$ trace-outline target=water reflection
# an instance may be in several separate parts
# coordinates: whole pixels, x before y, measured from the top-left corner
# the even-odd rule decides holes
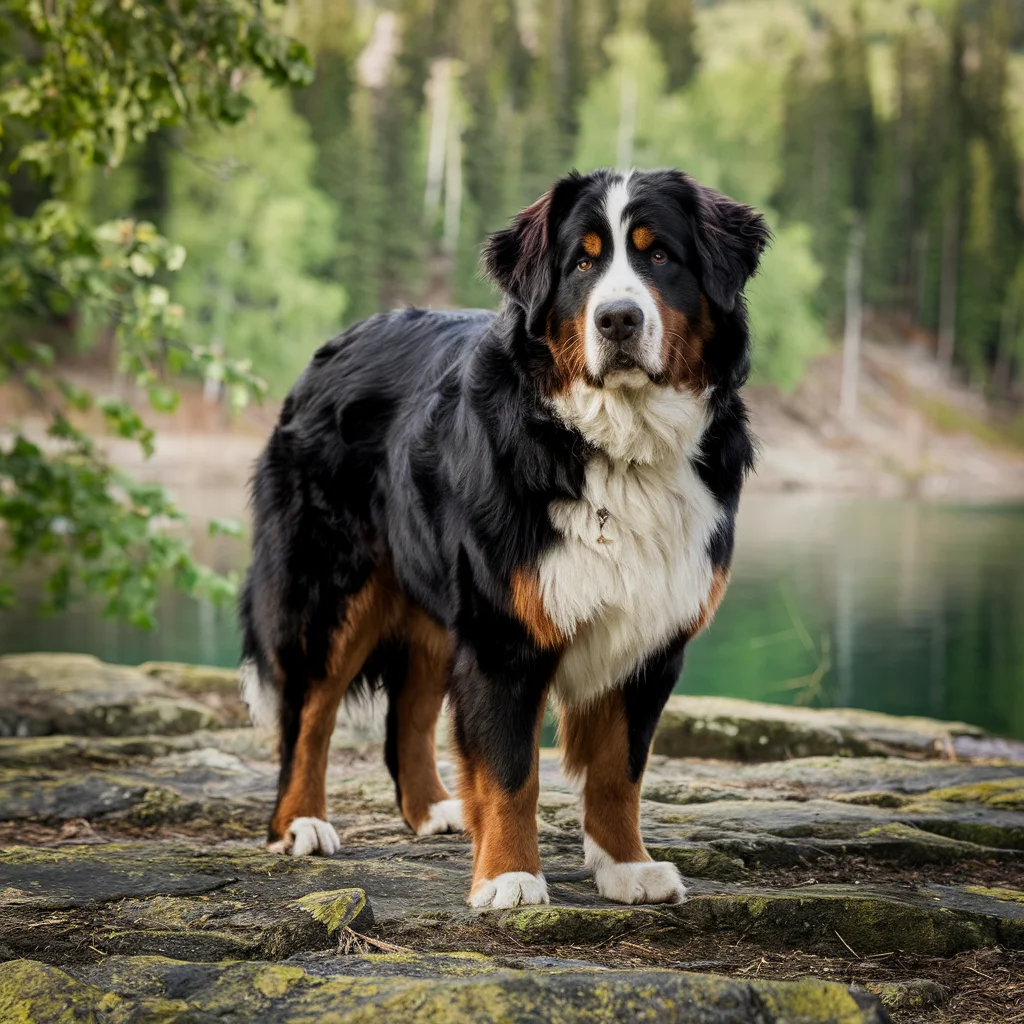
[[[976,507],[876,501],[852,502],[826,498],[753,496],[745,501],[741,514],[732,585],[711,629],[693,643],[678,691],[822,706],[837,705],[966,720],[1001,734],[1024,738],[1024,506]],[[102,619],[92,607],[81,606],[58,618],[39,618],[27,606],[0,615],[0,651],[88,651],[110,661],[179,660],[230,666],[237,661],[238,635],[232,614],[167,594],[161,603],[159,630],[151,634]]]
[[[922,714],[967,720],[1004,734],[1024,735],[1024,507],[931,506],[913,502],[839,502],[829,499],[757,497],[746,502],[741,514],[734,582],[711,631],[693,644],[681,692],[732,695],[782,702],[864,707],[901,714]]]

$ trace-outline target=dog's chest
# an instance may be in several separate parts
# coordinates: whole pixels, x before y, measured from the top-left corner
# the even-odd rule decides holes
[[[548,614],[570,641],[562,656],[554,683],[560,699],[570,702],[585,700],[620,683],[636,666],[698,619],[713,584],[713,567],[707,551],[722,510],[683,449],[676,456],[646,465],[598,455],[588,464],[583,495],[579,501],[553,503],[548,513],[560,539],[544,554],[539,569],[542,599]]]

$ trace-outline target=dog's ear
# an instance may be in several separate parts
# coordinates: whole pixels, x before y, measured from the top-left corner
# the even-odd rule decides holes
[[[756,272],[760,258],[773,236],[763,216],[755,209],[735,201],[714,189],[700,185],[683,175],[688,186],[690,213],[696,248],[701,263],[704,291],[713,302],[728,313],[734,308],[737,297],[751,276]]]
[[[535,335],[543,334],[546,315],[557,280],[554,251],[557,228],[571,207],[582,186],[583,177],[573,171],[539,199],[516,216],[510,226],[491,235],[484,247],[482,260],[484,270],[495,282],[506,296],[524,311],[529,332]]]

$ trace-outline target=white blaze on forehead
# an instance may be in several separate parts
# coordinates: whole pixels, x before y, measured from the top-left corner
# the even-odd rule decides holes
[[[644,323],[636,354],[644,370],[652,374],[660,373],[663,364],[661,351],[662,329],[660,312],[648,286],[629,263],[629,223],[625,211],[630,199],[629,190],[630,173],[613,180],[605,196],[604,209],[612,240],[611,259],[589,295],[586,314],[585,352],[588,371],[599,379],[614,351],[613,345],[601,336],[595,323],[595,312],[603,303],[622,300],[632,300],[638,305],[644,315]]]

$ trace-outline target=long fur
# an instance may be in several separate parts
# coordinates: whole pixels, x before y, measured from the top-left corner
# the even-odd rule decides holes
[[[384,570],[407,606],[421,611],[451,639],[449,691],[459,751],[486,764],[500,784],[514,791],[528,776],[538,704],[551,687],[564,704],[583,704],[613,687],[625,688],[632,766],[641,772],[654,724],[681,666],[682,647],[713,611],[731,559],[738,495],[754,454],[740,391],[750,366],[747,316],[741,292],[770,236],[760,215],[675,171],[616,173],[568,176],[486,243],[483,265],[504,293],[500,312],[404,310],[360,321],[320,349],[291,391],[253,478],[254,556],[241,601],[247,698],[264,719],[275,712],[282,739],[284,788],[309,686],[332,672],[332,652],[352,596]],[[396,628],[372,652],[360,672],[394,697],[407,669],[407,638]],[[595,325],[595,309],[608,301],[635,301],[644,323],[634,339],[608,340]],[[397,752],[392,710],[387,758],[394,774]]]

